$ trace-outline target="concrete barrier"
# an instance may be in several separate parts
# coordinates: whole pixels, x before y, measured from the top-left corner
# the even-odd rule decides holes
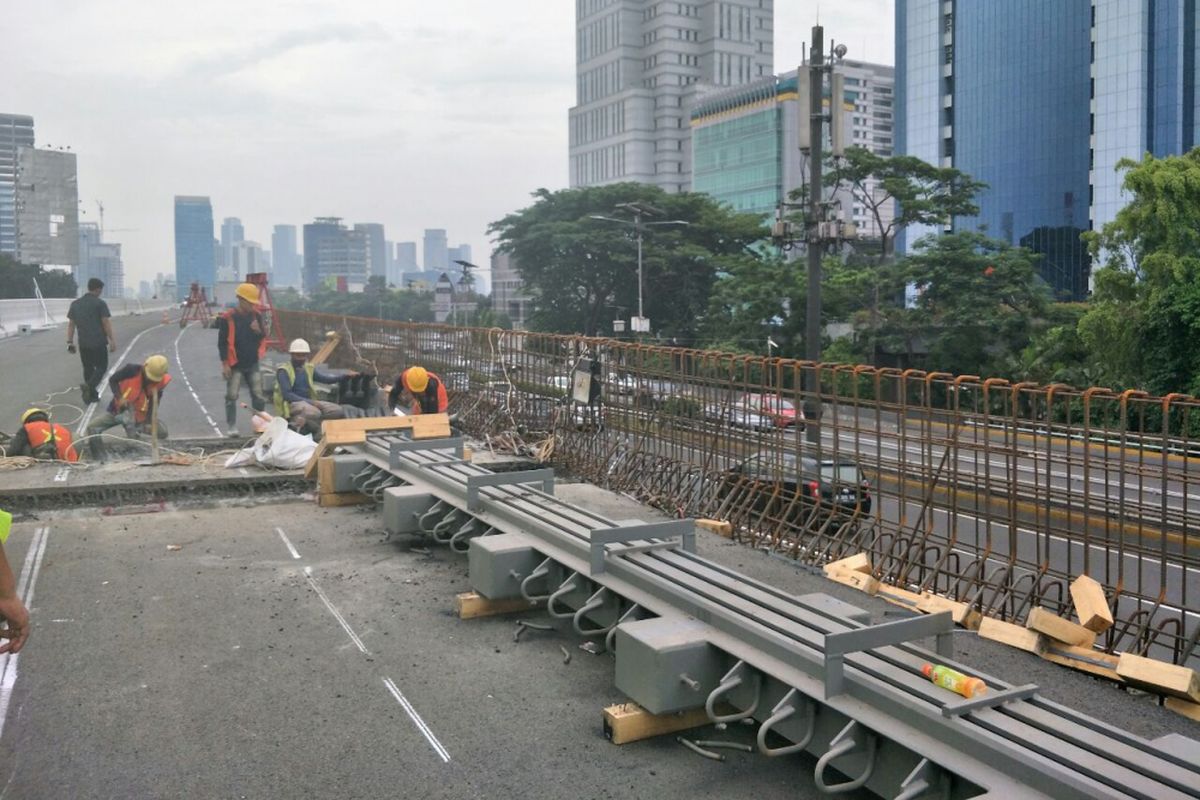
[[[0,299],[0,338],[28,333],[37,330],[66,324],[68,310],[73,298],[48,298],[43,301],[36,298]],[[176,303],[164,299],[143,301],[120,298],[104,298],[113,316],[124,316],[143,313],[160,313],[163,309],[175,307]]]

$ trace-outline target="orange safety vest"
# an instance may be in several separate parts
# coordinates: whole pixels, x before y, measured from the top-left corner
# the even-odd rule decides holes
[[[39,421],[26,423],[24,427],[30,446],[35,458],[43,457],[38,451],[50,444],[54,445],[56,456],[58,460],[70,462],[77,462],[79,457],[73,446],[71,436],[68,430],[62,425]]]
[[[427,372],[430,383],[423,392],[418,393],[412,390],[408,383],[408,369],[401,374],[401,381],[405,389],[409,391],[414,397],[414,403],[411,410],[411,414],[418,415],[424,413],[445,413],[448,408],[448,396],[444,384],[434,372]],[[431,399],[430,390],[436,382],[436,390],[437,408],[436,412],[425,412],[422,405],[422,398]]]
[[[228,327],[227,331],[226,363],[231,367],[236,366],[238,362],[236,352],[236,325],[233,319],[234,314],[239,313],[238,309],[230,309],[221,315]],[[264,334],[259,344],[258,355],[260,359],[265,355],[267,348],[266,344],[265,325],[262,315],[258,312],[250,312],[256,315]]]
[[[118,408],[128,407],[133,409],[135,423],[140,424],[145,423],[149,415],[150,403],[149,395],[145,389],[163,389],[171,380],[171,375],[164,375],[163,380],[158,383],[144,384],[144,373],[140,372],[136,375],[119,383]]]

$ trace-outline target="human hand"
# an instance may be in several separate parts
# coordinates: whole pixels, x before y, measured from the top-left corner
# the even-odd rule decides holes
[[[232,372],[231,367],[227,364],[222,363],[222,374],[225,379],[228,380]]]
[[[67,347],[68,353],[72,354],[76,354],[76,345],[72,342],[68,342]]]
[[[250,328],[254,333],[258,334],[262,333],[261,327],[257,319],[256,319],[251,322]]]
[[[29,616],[28,611],[20,599],[14,594],[8,597],[0,597],[0,641],[5,639],[9,641],[0,643],[0,654],[9,653],[18,653],[24,645],[29,635]]]
[[[117,348],[115,341],[110,341],[109,344],[109,352],[115,352]]]

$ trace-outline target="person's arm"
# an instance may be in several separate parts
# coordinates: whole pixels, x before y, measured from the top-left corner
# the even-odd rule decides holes
[[[2,543],[0,546],[0,627],[0,641],[8,639],[0,644],[0,654],[11,652],[15,654],[21,650],[29,636],[29,614],[21,599],[16,594],[16,579],[7,560]]]
[[[324,369],[320,366],[314,366],[314,381],[329,384],[338,384],[344,376]],[[345,377],[352,377],[355,373],[351,372]]]
[[[124,405],[124,399],[121,395],[120,383],[141,372],[142,367],[137,364],[129,364],[114,372],[109,381],[109,387],[113,397],[113,407],[119,411]]]
[[[218,352],[222,365],[222,374],[227,380],[231,372],[231,366],[228,361],[229,328],[233,323],[232,317],[227,316],[223,316],[218,327]]]
[[[8,456],[27,456],[32,454],[27,432],[23,424],[10,441],[6,449]]]
[[[117,345],[111,321],[111,316],[105,313],[101,321],[102,327],[108,342],[110,352],[115,352]]]
[[[403,392],[402,381],[398,375],[388,395],[388,405],[387,412],[390,414],[394,408],[398,406],[400,399],[401,392]]]
[[[66,337],[67,337],[68,352],[74,353],[75,351],[74,341],[76,328],[75,323],[73,318],[69,318]]]
[[[286,371],[281,368],[276,372],[276,380],[280,390],[282,398],[289,403],[306,401],[308,399],[300,396],[294,392],[292,382],[289,378]]]

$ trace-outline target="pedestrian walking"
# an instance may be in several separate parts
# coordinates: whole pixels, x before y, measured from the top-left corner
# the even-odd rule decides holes
[[[116,342],[111,322],[111,314],[105,301],[99,298],[105,284],[99,278],[91,278],[87,285],[87,292],[72,302],[68,311],[67,344],[69,353],[76,353],[75,336],[78,331],[78,348],[83,370],[83,382],[80,386],[85,405],[99,401],[98,389],[108,368],[108,353],[116,351]]]
[[[222,373],[226,381],[226,409],[227,435],[237,437],[237,404],[241,385],[244,381],[251,396],[251,404],[255,412],[262,412],[265,407],[259,361],[265,351],[265,324],[258,307],[260,297],[258,287],[250,283],[242,283],[235,290],[239,306],[222,314],[219,322],[218,349],[222,364]]]

